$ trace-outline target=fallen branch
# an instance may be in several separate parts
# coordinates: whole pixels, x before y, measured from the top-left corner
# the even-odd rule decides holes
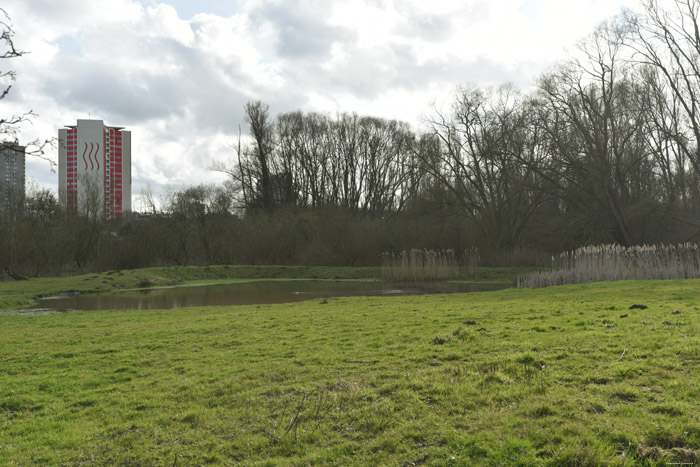
[[[621,361],[624,356],[626,352],[626,349],[623,349],[623,352],[619,358],[618,361]]]

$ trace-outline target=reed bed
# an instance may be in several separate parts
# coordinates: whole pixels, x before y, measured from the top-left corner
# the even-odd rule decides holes
[[[463,262],[462,266],[471,274],[474,279],[478,279],[478,271],[481,261],[480,253],[479,248],[473,247],[464,251],[463,258]]]
[[[457,259],[454,250],[427,250],[413,249],[409,251],[403,251],[397,254],[387,252],[382,255],[382,279],[389,281],[404,281],[408,282],[429,281],[456,279],[459,271]]]
[[[545,287],[559,285],[606,281],[656,279],[687,279],[700,277],[700,245],[692,243],[671,245],[646,245],[627,247],[614,244],[581,247],[575,250],[562,253],[552,259],[552,269],[548,271],[530,273],[518,278],[518,287]]]

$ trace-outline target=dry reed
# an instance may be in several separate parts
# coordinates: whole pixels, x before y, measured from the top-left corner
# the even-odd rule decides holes
[[[455,254],[453,250],[427,250],[412,249],[398,254],[386,253],[382,254],[382,279],[389,281],[405,281],[409,282],[447,280],[457,278],[459,268]]]
[[[472,274],[475,279],[478,278],[478,269],[481,261],[479,249],[475,247],[473,247],[464,251],[464,255],[463,266]]]
[[[559,285],[605,281],[656,279],[684,279],[700,277],[700,247],[692,242],[674,245],[646,245],[627,247],[614,244],[581,247],[573,251],[561,253],[556,257],[552,257],[552,267],[551,271],[535,272],[518,278],[518,287],[543,287]]]

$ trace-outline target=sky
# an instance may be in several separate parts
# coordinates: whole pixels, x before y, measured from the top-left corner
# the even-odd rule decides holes
[[[539,75],[559,61],[602,22],[626,8],[636,9],[640,0],[234,0],[4,0],[3,7],[11,17],[17,48],[27,52],[23,57],[1,61],[0,72],[12,69],[18,74],[10,94],[2,101],[3,117],[32,110],[38,115],[21,129],[20,142],[56,137],[58,129],[85,118],[102,119],[109,126],[123,126],[132,132],[132,194],[136,210],[141,189],[149,186],[157,199],[170,190],[201,183],[221,183],[226,176],[208,170],[213,162],[231,160],[239,129],[246,135],[243,110],[246,101],[261,100],[268,104],[272,115],[292,111],[349,112],[407,121],[418,131],[434,107],[447,103],[458,85],[496,86],[508,82],[525,91],[534,86]],[[57,192],[57,175],[46,161],[31,156],[27,161],[27,175],[41,186]],[[57,148],[49,148],[45,156],[57,162]]]

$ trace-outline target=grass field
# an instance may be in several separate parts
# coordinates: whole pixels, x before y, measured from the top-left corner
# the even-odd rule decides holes
[[[665,465],[669,462],[700,462],[700,280],[607,283],[458,295],[332,299],[283,305],[181,309],[164,311],[75,312],[40,316],[0,316],[0,465],[209,465]]]

